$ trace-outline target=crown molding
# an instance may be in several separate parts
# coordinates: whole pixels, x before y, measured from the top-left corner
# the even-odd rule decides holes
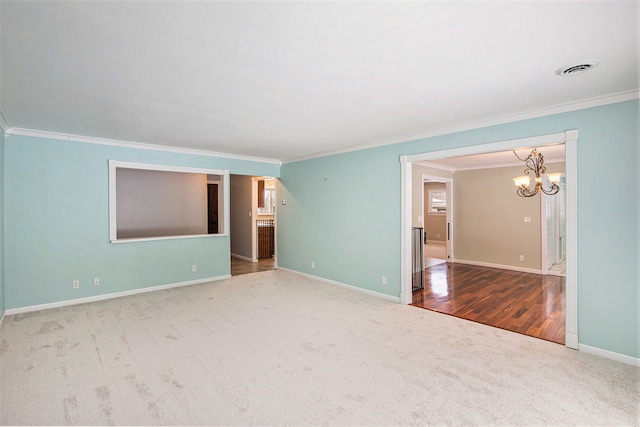
[[[359,144],[339,149],[320,152],[309,155],[282,160],[231,154],[211,151],[118,140],[84,136],[29,129],[9,127],[0,109],[0,128],[6,135],[18,135],[70,141],[167,152],[266,163],[279,165],[368,149],[427,138],[487,127],[551,115],[633,100],[640,98],[640,88],[628,91],[620,92],[600,97],[596,97],[515,114],[500,116],[484,120],[471,122],[458,125],[432,129],[417,133],[413,133],[386,140],[370,143]]]
[[[0,108],[0,128],[2,131],[5,134],[9,132],[10,128],[4,116],[4,114],[2,110]]]
[[[127,141],[84,136],[20,128],[10,128],[4,132],[8,135],[17,135],[68,141],[121,147],[158,151],[212,157],[257,162],[281,165],[281,161],[274,159],[230,154],[211,151],[176,147]]]
[[[640,88],[627,91],[619,92],[598,97],[589,98],[577,101],[560,104],[554,106],[530,110],[524,112],[501,116],[463,124],[427,130],[421,132],[408,134],[391,139],[377,142],[359,144],[335,150],[320,152],[310,155],[282,160],[282,164],[291,163],[306,160],[368,149],[405,142],[482,128],[546,116],[590,108],[628,101],[640,98]]]

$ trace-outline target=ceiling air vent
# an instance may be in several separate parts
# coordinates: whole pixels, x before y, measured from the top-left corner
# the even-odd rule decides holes
[[[560,76],[571,76],[586,72],[593,68],[599,64],[599,62],[595,60],[588,60],[582,61],[571,65],[559,68],[555,73]]]

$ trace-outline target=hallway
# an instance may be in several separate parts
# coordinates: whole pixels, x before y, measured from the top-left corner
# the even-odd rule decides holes
[[[234,276],[251,273],[271,270],[275,270],[275,258],[269,258],[259,259],[258,262],[253,262],[234,257],[231,257],[231,275]]]

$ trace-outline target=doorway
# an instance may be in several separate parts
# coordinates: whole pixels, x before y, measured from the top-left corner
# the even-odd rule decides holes
[[[276,246],[275,227],[276,223],[275,200],[275,178],[243,175],[231,175],[230,185],[231,189],[230,205],[231,215],[230,235],[231,257],[231,275],[237,275],[275,269],[276,264],[275,250]]]
[[[565,346],[572,348],[578,348],[577,321],[577,261],[575,255],[577,251],[577,194],[576,190],[577,172],[577,144],[578,132],[575,130],[560,133],[516,140],[499,142],[429,153],[406,156],[401,156],[401,226],[403,231],[401,238],[401,290],[400,299],[402,303],[412,304],[411,272],[410,245],[410,229],[412,221],[411,211],[412,201],[412,163],[419,161],[431,161],[444,158],[465,156],[477,154],[507,151],[523,147],[541,147],[565,143],[565,166],[566,180],[565,184],[566,198],[566,249],[565,336]]]
[[[426,175],[422,175],[422,180],[423,186],[422,190],[421,217],[418,218],[418,222],[422,222],[424,230],[424,268],[441,264],[451,260],[451,230],[452,204],[452,180],[447,178],[438,177]]]
[[[542,273],[564,277],[566,274],[566,208],[565,198],[566,192],[566,176],[563,174],[558,184],[559,190],[557,195],[546,195],[542,197],[541,210],[542,225],[541,230],[541,234],[543,243],[542,264]],[[544,178],[545,185],[548,185],[548,180],[546,176]]]
[[[446,166],[454,181],[459,194],[450,199],[456,201],[457,255],[454,263],[440,267],[446,257],[443,253],[440,260],[434,260],[440,247],[444,253],[445,222],[444,214],[447,207],[445,195],[445,183],[423,178],[424,194],[420,205],[424,211],[426,240],[423,288],[413,292],[413,305],[557,343],[564,344],[565,297],[563,277],[547,277],[547,271],[543,269],[542,257],[548,243],[555,243],[547,252],[554,261],[560,256],[559,243],[564,193],[523,198],[518,196],[512,178],[522,175],[525,164],[510,151],[429,161],[429,170]],[[564,171],[564,145],[547,146],[543,151],[547,173]],[[547,242],[540,230],[549,230]],[[420,172],[425,164],[414,165]],[[550,183],[546,182],[543,188],[550,188]],[[528,242],[523,249],[522,241]]]

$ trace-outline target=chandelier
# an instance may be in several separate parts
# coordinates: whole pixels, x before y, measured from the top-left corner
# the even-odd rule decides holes
[[[524,171],[525,175],[517,177],[513,179],[517,189],[517,194],[522,197],[531,197],[541,192],[548,195],[554,195],[558,193],[559,189],[558,183],[561,177],[560,173],[547,174],[550,184],[550,188],[546,189],[543,187],[542,176],[546,171],[542,154],[537,152],[537,149],[534,148],[529,156],[524,159],[520,158],[514,149],[513,151],[517,158],[525,163],[526,167]],[[533,189],[529,188],[531,176],[535,174],[535,185]]]

